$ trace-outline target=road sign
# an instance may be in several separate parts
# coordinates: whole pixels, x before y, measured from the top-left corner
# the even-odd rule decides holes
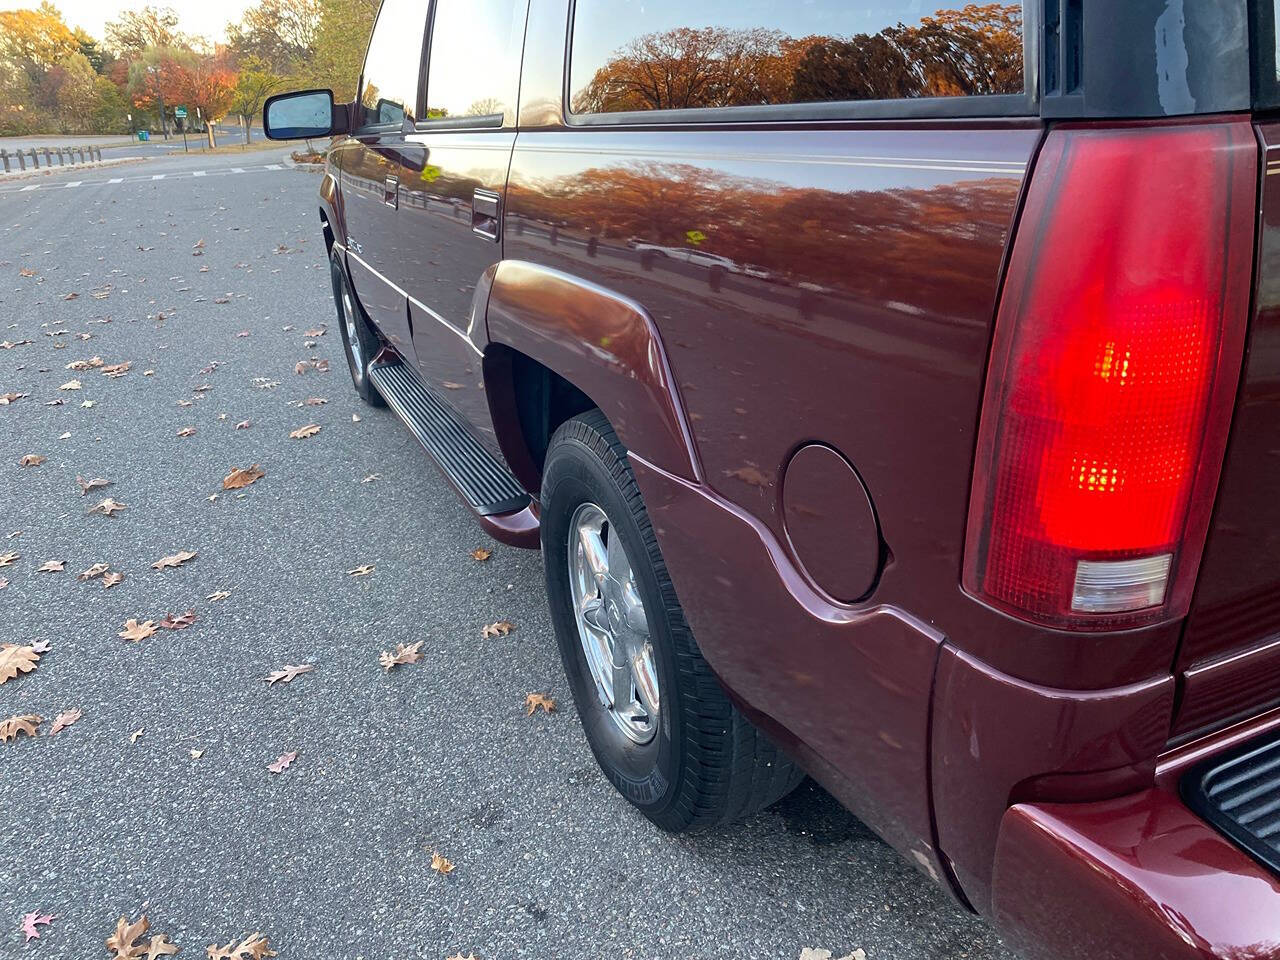
[[[183,106],[175,107],[174,114],[176,118],[187,118],[187,109]]]

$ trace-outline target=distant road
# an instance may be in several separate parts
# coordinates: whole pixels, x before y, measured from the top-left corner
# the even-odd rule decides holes
[[[0,147],[9,151],[64,147],[96,146],[102,149],[105,157],[162,156],[176,151],[180,153],[184,150],[182,134],[171,131],[169,139],[165,140],[158,131],[147,142],[138,141],[136,136],[108,135],[61,135],[43,134],[19,137],[0,137]],[[218,146],[244,143],[244,133],[240,126],[215,126],[215,134]],[[187,132],[187,149],[193,153],[205,149],[207,142],[204,132]],[[251,142],[257,144],[264,139],[261,129],[255,126],[251,131]]]

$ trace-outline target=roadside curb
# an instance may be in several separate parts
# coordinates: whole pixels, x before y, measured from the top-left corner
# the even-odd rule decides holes
[[[51,175],[60,172],[74,172],[78,170],[86,171],[131,163],[145,162],[152,158],[144,157],[126,157],[124,158],[109,158],[101,161],[97,161],[48,167],[23,171],[0,172],[0,182],[23,179],[32,179]]]

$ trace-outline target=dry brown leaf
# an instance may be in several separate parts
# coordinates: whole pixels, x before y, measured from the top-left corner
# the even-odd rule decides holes
[[[289,683],[294,679],[303,674],[314,670],[314,666],[309,664],[301,665],[286,665],[281,669],[272,673],[265,678],[265,682],[269,685],[273,685],[277,682]]]
[[[118,502],[111,498],[106,498],[90,508],[89,513],[100,513],[105,516],[109,517],[127,508],[127,505]]]
[[[194,436],[198,429],[194,426],[187,426],[177,431],[177,437],[184,438]]]
[[[109,485],[111,481],[101,478],[93,478],[86,480],[78,474],[75,479],[81,490],[82,496],[87,494],[89,491]]]
[[[61,385],[58,389],[65,391],[77,391],[82,389],[81,381],[77,379],[73,379]]]
[[[305,405],[310,406],[319,406],[327,403],[327,399],[322,397],[309,397],[304,402]]]
[[[470,556],[475,560],[479,562],[484,562],[489,560],[492,555],[492,551],[483,547],[472,550]]]
[[[37,572],[47,573],[64,572],[65,568],[65,561],[59,560],[48,560],[37,569]]]
[[[224,490],[240,489],[248,486],[265,475],[265,471],[258,464],[254,464],[249,468],[242,469],[233,466],[228,474],[223,480],[222,485]]]
[[[176,616],[172,613],[168,613],[165,618],[160,621],[159,626],[164,629],[173,631],[184,630],[191,626],[196,620],[195,612],[192,608],[184,613]]]
[[[180,949],[177,945],[172,943],[165,934],[158,934],[151,937],[144,960],[158,960],[163,956],[170,956],[178,953]]]
[[[251,425],[251,420],[245,420],[236,424],[235,427],[236,430],[248,429]]]
[[[29,673],[35,669],[41,654],[31,645],[21,645],[10,643],[0,644],[0,685],[14,678],[20,673]]]
[[[76,371],[84,371],[89,369],[102,367],[104,363],[100,356],[96,355],[86,360],[77,360],[66,364],[65,369]]]
[[[270,949],[268,938],[255,931],[237,944],[234,940],[229,942],[224,946],[220,946],[216,943],[208,945],[206,949],[206,960],[264,960],[268,958],[278,956],[277,952]]]
[[[20,558],[20,554],[16,552],[9,552],[4,554],[0,555],[0,567],[10,566]]]
[[[281,755],[276,761],[268,765],[268,770],[274,773],[278,774],[290,766],[296,759],[298,755],[297,751],[291,751]]]
[[[422,640],[410,645],[401,643],[397,644],[395,651],[384,651],[380,654],[379,662],[388,673],[396,666],[416,663],[421,660],[420,648],[424,645]]]
[[[194,749],[189,749],[189,754],[192,759],[199,759],[203,756],[204,750],[202,749],[196,749],[192,748]]]
[[[304,331],[304,336],[309,337],[320,337],[324,335],[326,331],[326,327],[321,326],[321,327],[314,328]]]
[[[145,956],[145,946],[136,942],[149,930],[149,921],[144,913],[136,923],[129,923],[125,915],[119,918],[115,931],[105,942],[107,948],[112,954],[112,960],[136,960]]]
[[[34,939],[40,939],[40,934],[36,926],[49,926],[57,917],[51,914],[43,915],[35,910],[24,915],[21,929],[25,936],[25,942],[29,942]]]
[[[490,637],[503,636],[509,635],[515,628],[515,624],[507,620],[501,620],[490,624],[484,625],[482,629],[482,639],[486,639]]]
[[[472,953],[470,953],[464,957],[459,951],[458,953],[446,958],[446,960],[480,960]]]
[[[535,693],[528,693],[526,697],[525,705],[526,709],[526,716],[531,716],[540,708],[546,713],[551,713],[556,711],[556,701],[549,694]]]
[[[164,557],[152,564],[152,568],[157,570],[161,569],[177,567],[196,557],[197,551],[178,551],[180,552]]]
[[[231,595],[229,591],[224,591],[221,590],[210,593],[206,598],[207,600],[214,602],[226,599]]]
[[[455,865],[449,860],[437,851],[433,851],[430,865],[433,870],[442,874],[448,874],[454,871]]]
[[[124,578],[123,573],[113,571],[106,573],[103,577],[103,585],[104,589],[108,589],[120,583]]]
[[[68,301],[76,299],[79,297],[79,293],[74,291],[66,294],[61,298],[65,301]]]
[[[299,428],[290,432],[289,437],[293,439],[301,439],[308,438],[317,434],[321,429],[320,425],[312,423]]]
[[[377,568],[373,565],[363,564],[347,571],[347,575],[358,577],[366,576],[372,573]]]
[[[16,392],[8,392],[0,396],[0,405],[9,405],[15,402],[16,400],[28,397],[28,394]]]
[[[375,474],[370,474],[363,478],[360,482],[364,484],[377,481],[381,479],[380,474],[373,473]]]
[[[109,564],[100,562],[93,565],[77,576],[77,580],[84,581],[96,578],[102,576],[110,571]]]
[[[13,715],[0,722],[0,742],[15,740],[21,734],[32,737],[37,735],[39,725],[43,722],[43,718],[37,714]]]
[[[150,620],[140,623],[136,618],[129,618],[124,625],[124,629],[118,633],[119,637],[129,642],[136,643],[148,638],[156,633],[158,628],[154,621]]]
[[[145,726],[133,732],[130,736],[130,743],[134,744],[145,734]]]
[[[21,467],[31,467],[38,466],[44,463],[47,458],[43,455],[33,454],[23,455],[19,462]]]
[[[31,277],[37,275],[37,271],[31,268],[24,267],[20,269],[19,273],[21,277]]]
[[[120,363],[103,366],[100,372],[105,376],[112,378],[117,378],[123,376],[127,371],[131,369],[132,361],[125,361]]]
[[[80,710],[75,708],[60,713],[54,720],[49,732],[50,736],[54,735],[74,724],[81,718],[82,714]]]

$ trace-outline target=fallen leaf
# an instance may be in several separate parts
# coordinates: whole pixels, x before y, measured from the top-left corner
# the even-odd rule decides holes
[[[16,552],[11,552],[0,555],[0,567],[5,567],[11,565],[19,559],[20,555]]]
[[[832,952],[828,950],[811,948],[806,947],[802,949],[799,960],[832,960],[833,956]],[[866,960],[866,954],[864,950],[860,949],[856,949],[843,957],[837,959],[840,960]]]
[[[229,591],[215,591],[206,596],[206,600],[214,602],[226,599],[231,595]]]
[[[218,297],[214,298],[213,303],[221,305],[226,304],[230,302],[229,297]]]
[[[56,919],[56,915],[42,915],[37,911],[33,911],[24,915],[21,928],[27,942],[40,937],[37,926],[49,926]]]
[[[164,629],[174,631],[183,630],[193,625],[197,618],[193,609],[189,609],[184,613],[176,616],[172,613],[168,613],[165,618],[160,621],[159,626]]]
[[[73,709],[60,713],[54,720],[49,732],[50,736],[54,735],[66,728],[74,724],[81,718],[82,714],[80,709]]]
[[[129,618],[124,625],[124,629],[118,633],[119,637],[129,642],[136,643],[148,638],[156,633],[158,628],[154,621],[150,620],[140,623],[136,618]]]
[[[74,391],[82,389],[81,381],[77,379],[73,379],[61,385],[58,389],[65,391]]]
[[[177,437],[184,438],[192,436],[196,434],[197,430],[196,426],[188,426],[177,431]]]
[[[395,651],[384,651],[380,654],[379,661],[385,671],[390,672],[396,666],[416,663],[421,660],[420,648],[424,645],[422,640],[410,645],[406,645],[402,643],[397,644]]]
[[[100,513],[105,516],[109,517],[127,508],[127,505],[118,502],[111,498],[106,498],[90,508],[89,513]]]
[[[37,271],[31,268],[24,267],[20,269],[19,274],[23,277],[31,277],[37,275]]]
[[[373,565],[363,564],[347,571],[348,575],[359,577],[371,574],[377,568]]]
[[[317,434],[322,428],[318,425],[313,423],[299,428],[289,433],[290,439],[301,439],[308,438]]]
[[[245,420],[236,424],[235,427],[236,430],[248,429],[251,425],[251,420]]]
[[[326,327],[318,327],[304,331],[304,336],[309,337],[320,337],[324,335],[326,331]]]
[[[478,960],[474,953],[470,953],[464,957],[459,951],[458,953],[446,958],[446,960]]]
[[[41,653],[32,645],[21,645],[10,643],[0,644],[0,685],[14,678],[20,673],[29,673],[35,669]]]
[[[149,921],[144,913],[137,922],[130,924],[125,916],[120,917],[114,932],[105,942],[107,950],[113,953],[113,960],[135,960],[144,956],[144,946],[135,942],[149,930]]]
[[[309,397],[304,402],[305,405],[310,406],[319,406],[327,403],[327,399],[322,397]]]
[[[553,698],[546,694],[538,693],[528,693],[526,697],[525,705],[526,709],[526,716],[531,716],[540,708],[546,713],[551,713],[556,711],[556,702]]]
[[[127,371],[131,369],[132,364],[131,360],[119,363],[105,366],[99,371],[105,376],[112,378],[117,378],[123,376]]]
[[[45,456],[36,454],[23,455],[19,462],[21,467],[31,467],[38,466],[44,463],[47,459]]]
[[[159,934],[151,937],[144,960],[156,960],[163,956],[170,956],[178,953],[180,948],[171,942],[165,934]]]
[[[291,751],[281,755],[276,761],[268,765],[269,771],[278,774],[290,766],[296,759],[298,755],[296,751]]]
[[[19,399],[25,398],[29,395],[27,393],[10,392],[0,395],[0,405],[9,405]]]
[[[254,464],[249,468],[232,467],[229,474],[223,479],[222,486],[227,490],[244,488],[266,475],[265,471],[258,464]]]
[[[269,685],[273,685],[277,682],[289,683],[294,679],[302,674],[310,672],[314,670],[314,666],[309,664],[301,665],[286,665],[281,669],[272,673],[265,678],[265,682]]]
[[[110,484],[110,481],[102,478],[94,478],[87,480],[77,474],[76,480],[81,490],[82,496],[87,494],[91,490],[104,487]]]
[[[130,735],[130,743],[134,744],[145,734],[145,728],[139,728]]]
[[[270,949],[269,941],[258,932],[254,932],[237,944],[234,940],[229,942],[224,946],[220,946],[216,943],[208,945],[206,949],[206,960],[265,960],[278,955],[276,951]]]
[[[65,369],[76,371],[84,371],[90,369],[102,367],[105,364],[101,357],[96,355],[86,360],[79,360],[73,361],[65,365]]]
[[[364,484],[377,481],[381,479],[380,474],[370,474],[368,475],[360,481],[363,485]]]
[[[151,565],[153,569],[161,569],[177,567],[196,557],[197,551],[178,551],[180,552],[162,558]]]
[[[120,583],[124,578],[123,573],[113,571],[106,573],[103,577],[103,585],[104,589],[108,589]]]
[[[433,851],[430,865],[433,870],[442,874],[448,874],[454,871],[455,865],[449,860],[437,851]]]
[[[489,560],[492,554],[492,551],[486,548],[477,548],[471,551],[470,557],[479,562],[484,562]]]
[[[203,756],[204,750],[200,749],[193,749],[195,748],[189,750],[189,754],[192,759],[199,759]]]
[[[77,580],[84,581],[96,578],[109,572],[109,564],[100,562],[93,565],[77,576]]]
[[[76,299],[79,297],[79,293],[74,291],[66,294],[61,298],[65,301],[68,301]]]
[[[0,722],[0,742],[5,742],[16,739],[20,733],[30,737],[36,737],[39,725],[44,721],[41,716],[35,714],[13,715]]]
[[[48,560],[38,568],[37,572],[51,573],[56,572],[63,572],[65,568],[65,561],[59,560]]]
[[[503,636],[509,635],[515,628],[515,624],[507,620],[502,620],[490,624],[484,625],[482,629],[482,639],[486,639],[490,637]]]
[[[355,423],[361,422],[361,419],[358,414],[353,413],[351,416],[352,422]]]

